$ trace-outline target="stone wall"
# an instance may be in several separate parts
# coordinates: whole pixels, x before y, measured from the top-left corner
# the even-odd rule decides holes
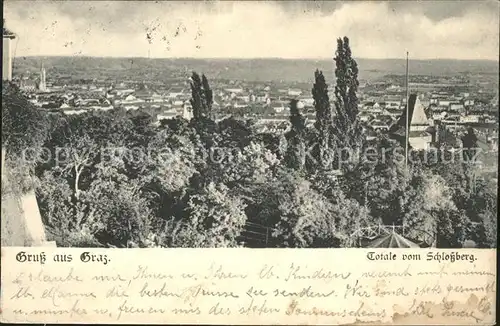
[[[2,147],[2,171],[1,180],[2,186],[1,201],[1,246],[55,246],[55,242],[47,242],[44,228],[38,206],[34,190],[31,190],[26,193],[22,194],[14,190],[13,183],[17,180],[10,180],[9,175],[9,166],[5,162],[5,149]]]

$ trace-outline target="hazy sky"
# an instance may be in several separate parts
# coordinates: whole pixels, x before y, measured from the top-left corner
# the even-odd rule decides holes
[[[15,50],[15,56],[42,55],[137,56],[147,57],[149,52],[151,57],[233,57],[244,58],[267,57],[300,58],[329,58],[333,56],[337,37],[347,35],[351,40],[351,47],[355,57],[374,58],[402,58],[408,50],[412,58],[499,59],[499,5],[498,1],[393,1],[389,2],[361,1],[340,2],[328,1],[235,2],[223,1],[176,2],[148,1],[32,1],[6,0],[4,4],[4,15],[7,27],[19,36]]]

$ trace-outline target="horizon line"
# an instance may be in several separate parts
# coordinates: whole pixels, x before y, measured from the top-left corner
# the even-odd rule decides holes
[[[305,57],[297,58],[275,57],[201,57],[157,57],[135,56],[106,56],[84,55],[28,55],[24,56],[17,56],[13,58],[37,58],[41,57],[56,58],[66,57],[85,58],[114,59],[137,59],[160,60],[181,60],[185,59],[194,60],[289,60],[312,61],[312,60],[319,61],[333,60],[335,57]],[[410,55],[410,61],[477,61],[500,62],[500,59],[468,59],[446,58],[417,58],[411,59]],[[405,56],[398,58],[390,57],[392,58],[380,58],[358,57],[354,56],[353,58],[357,60],[406,60]]]

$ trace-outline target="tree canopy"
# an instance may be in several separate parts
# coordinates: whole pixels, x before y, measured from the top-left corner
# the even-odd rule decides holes
[[[252,123],[231,117],[216,122],[212,115],[213,92],[205,75],[194,72],[191,77],[191,104],[194,116],[190,122],[178,117],[155,126],[149,114],[130,114],[118,109],[105,112],[92,112],[71,116],[38,110],[12,85],[3,85],[2,110],[2,147],[6,146],[12,157],[19,156],[26,147],[48,149],[50,159],[35,161],[36,193],[44,223],[51,236],[63,246],[162,247],[216,247],[239,246],[250,222],[266,228],[266,245],[280,247],[336,247],[357,246],[357,240],[352,236],[361,228],[389,224],[405,226],[416,240],[436,242],[440,247],[460,247],[465,240],[472,240],[482,247],[496,247],[496,192],[479,179],[473,181],[473,167],[458,160],[452,163],[439,159],[432,164],[416,158],[407,175],[397,155],[391,154],[397,145],[384,135],[378,135],[373,142],[375,152],[371,160],[358,160],[339,172],[333,165],[324,165],[326,151],[340,161],[339,149],[364,149],[366,144],[358,116],[358,66],[352,55],[348,37],[337,39],[334,100],[332,109],[325,75],[316,69],[312,93],[317,124],[309,129],[296,99],[290,101],[290,128],[284,135],[258,134]],[[464,140],[464,147],[475,148],[473,132],[469,132]]]

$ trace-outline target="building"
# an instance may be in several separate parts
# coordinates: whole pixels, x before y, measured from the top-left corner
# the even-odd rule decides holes
[[[183,107],[182,117],[187,120],[190,121],[193,117],[193,113],[192,106],[190,104],[186,103]]]
[[[167,97],[172,99],[180,97],[185,94],[184,89],[185,88],[179,87],[172,87],[168,90],[167,95]]]
[[[481,116],[479,115],[469,115],[465,116],[460,116],[459,121],[462,123],[477,123],[481,122]]]
[[[388,131],[390,126],[389,125],[387,122],[381,121],[374,121],[370,124],[373,129],[373,130],[378,131],[376,130],[384,131]]]
[[[301,96],[302,94],[302,90],[298,89],[289,89],[288,91],[288,95],[291,96]]]
[[[447,107],[448,108],[450,106],[451,102],[452,101],[448,100],[447,100],[442,99],[438,100],[438,105],[443,107]]]
[[[388,109],[399,109],[399,108],[401,105],[401,101],[399,100],[392,100],[390,101],[386,101],[385,103],[385,107]]]
[[[280,113],[284,111],[285,109],[285,103],[282,101],[275,101],[270,104],[270,106],[276,113]]]
[[[430,122],[418,97],[413,95],[410,99],[409,105],[410,103],[411,116],[410,120],[409,141],[411,147],[420,150],[427,149],[430,145],[432,141],[432,134],[428,132],[429,127],[431,126]],[[412,108],[412,103],[413,105],[413,111]]]
[[[411,147],[417,150],[424,150],[430,147],[433,142],[435,135],[435,130],[431,125],[431,121],[429,120],[421,103],[416,94],[412,94],[409,99],[408,120],[409,125],[408,142]],[[399,120],[394,124],[393,124],[389,130],[391,137],[399,141],[404,147],[406,136],[406,110],[404,110]]]
[[[36,91],[37,87],[37,85],[36,81],[28,79],[21,79],[19,82],[19,88],[24,91],[31,92],[32,92]]]
[[[12,50],[12,43],[15,38],[15,34],[8,30],[5,26],[5,19],[3,22],[3,49],[2,72],[2,80],[6,80],[11,81],[12,79],[12,63],[13,59]]]
[[[238,95],[236,94],[241,94],[245,91],[241,88],[229,88],[225,89],[225,92],[230,94],[234,96]]]
[[[162,120],[169,120],[181,117],[186,120],[190,121],[193,117],[192,106],[186,103],[181,107],[173,108],[164,110],[162,113],[157,114],[157,120],[158,122]]]
[[[314,107],[314,99],[310,97],[303,97],[298,100],[302,103],[303,103],[304,107],[310,108]]]

